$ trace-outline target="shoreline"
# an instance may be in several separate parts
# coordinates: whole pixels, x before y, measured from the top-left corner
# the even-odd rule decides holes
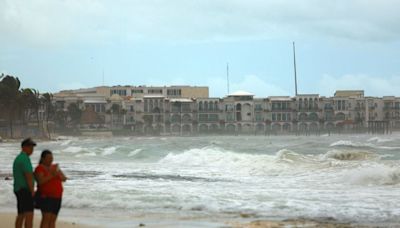
[[[72,221],[68,221],[61,218],[62,219],[57,219],[56,226],[59,228],[94,228],[98,226],[96,226],[86,225],[79,222]],[[0,212],[0,223],[2,227],[14,227],[14,224],[17,213],[7,212]],[[34,213],[34,221],[33,227],[35,228],[39,228],[40,226],[41,215],[40,212],[36,211]]]
[[[177,218],[166,218],[165,215],[160,214],[156,215],[150,215],[142,217],[121,218],[121,220],[107,221],[108,219],[102,217],[100,218],[87,218],[93,221],[95,220],[98,222],[93,222],[89,225],[81,221],[76,217],[72,219],[61,218],[57,220],[57,227],[62,228],[88,228],[111,227],[185,227],[215,227],[238,228],[262,228],[297,227],[308,227],[347,228],[361,228],[384,227],[398,227],[400,223],[393,223],[389,222],[385,223],[362,223],[342,222],[331,219],[307,219],[303,218],[278,220],[266,219],[255,219],[231,218],[221,219],[209,218],[193,219],[175,217]],[[0,224],[5,227],[13,227],[15,219],[16,213],[8,212],[0,212]],[[41,216],[36,210],[35,213],[33,228],[39,228]]]

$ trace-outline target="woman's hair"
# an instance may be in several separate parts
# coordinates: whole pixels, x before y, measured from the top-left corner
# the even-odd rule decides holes
[[[44,160],[47,155],[51,154],[53,153],[49,150],[46,150],[42,151],[39,162],[39,164],[42,164]]]

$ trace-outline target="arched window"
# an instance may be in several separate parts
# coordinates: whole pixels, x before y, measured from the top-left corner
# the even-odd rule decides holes
[[[239,102],[236,106],[236,111],[241,111],[241,104]]]

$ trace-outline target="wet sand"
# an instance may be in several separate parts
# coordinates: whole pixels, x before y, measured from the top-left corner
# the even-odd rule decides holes
[[[16,213],[15,214],[11,213],[0,213],[0,221],[1,227],[14,227],[15,223]],[[61,228],[93,228],[93,226],[84,225],[71,221],[67,222],[67,221],[58,220],[60,221],[57,221],[56,227]],[[41,217],[40,214],[36,213],[35,212],[34,223],[34,228],[39,228],[40,226],[40,221]]]
[[[400,227],[400,224],[387,223],[381,224],[365,224],[343,223],[339,222],[335,220],[323,220],[301,219],[291,219],[289,220],[276,221],[260,220],[253,221],[246,223],[227,223],[228,227],[237,228],[281,228],[285,227],[312,228],[316,227],[321,228],[365,228],[388,227]]]

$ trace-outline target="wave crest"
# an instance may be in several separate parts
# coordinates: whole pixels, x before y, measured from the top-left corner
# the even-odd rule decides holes
[[[366,160],[377,159],[380,157],[379,156],[373,153],[366,151],[345,150],[344,150],[333,150],[329,151],[324,155],[325,159],[332,158],[330,159],[343,160]]]
[[[362,185],[393,185],[400,184],[400,168],[389,167],[385,165],[378,164],[373,166],[358,168],[360,169],[350,171],[346,176],[345,174],[345,180],[346,180],[353,184]]]

